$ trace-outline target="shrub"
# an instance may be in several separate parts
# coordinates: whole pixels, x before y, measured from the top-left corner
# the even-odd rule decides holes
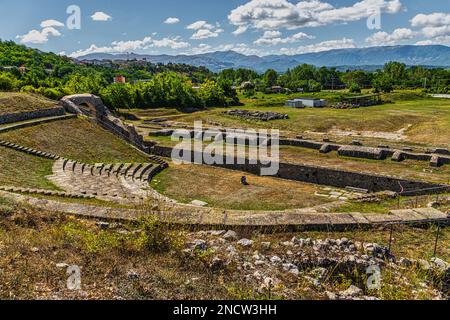
[[[139,224],[142,232],[138,240],[140,247],[146,250],[156,253],[161,253],[179,249],[183,244],[183,240],[181,232],[172,230],[171,225],[168,223],[163,222],[155,215],[150,215],[140,219]]]
[[[352,84],[349,88],[349,92],[352,93],[361,93],[361,87],[360,89],[359,85],[355,84]]]
[[[0,74],[0,91],[12,91],[14,88],[14,80],[9,76],[5,74]]]

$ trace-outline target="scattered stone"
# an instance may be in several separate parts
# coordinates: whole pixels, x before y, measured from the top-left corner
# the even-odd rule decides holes
[[[363,294],[363,290],[353,285],[351,285],[348,289],[342,292],[340,292],[340,295],[347,297],[352,297],[352,298],[360,296]]]
[[[194,200],[190,203],[193,205],[199,207],[204,207],[208,205],[208,203],[198,200]]]
[[[205,251],[206,251],[207,247],[206,241],[201,239],[196,239],[195,241],[194,239],[193,248],[194,250]]]
[[[248,239],[242,239],[238,241],[237,244],[243,247],[249,247],[253,245],[253,241]]]
[[[274,264],[278,264],[282,263],[282,259],[281,258],[277,256],[274,256],[270,258],[271,263]]]
[[[227,232],[224,230],[214,230],[210,231],[207,233],[213,236],[221,236],[225,234]]]
[[[100,229],[105,230],[109,228],[110,226],[110,224],[105,222],[96,222],[96,224]]]
[[[225,239],[230,241],[237,240],[238,240],[238,236],[237,233],[231,230],[227,231],[223,237]]]
[[[65,269],[69,267],[70,266],[66,263],[57,263],[56,266],[58,268]]]

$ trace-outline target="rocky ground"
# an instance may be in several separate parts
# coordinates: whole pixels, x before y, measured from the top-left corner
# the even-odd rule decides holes
[[[304,299],[335,300],[346,299],[447,299],[449,295],[450,274],[448,245],[450,237],[447,228],[442,229],[438,250],[440,258],[431,259],[430,252],[435,231],[432,227],[420,229],[405,227],[396,229],[394,243],[395,254],[379,243],[386,239],[386,230],[354,230],[346,232],[301,232],[263,233],[254,229],[230,231],[195,231],[182,229],[162,223],[150,216],[137,223],[108,222],[83,219],[19,206],[0,198],[0,299],[215,299],[286,299],[291,300]],[[70,290],[66,286],[73,265],[81,269],[81,290]]]
[[[383,292],[387,290],[410,290],[413,297],[419,299],[424,295],[434,299],[448,299],[450,279],[450,264],[438,258],[434,258],[430,261],[409,259],[392,255],[388,248],[372,243],[355,242],[346,238],[317,240],[294,237],[287,241],[275,242],[255,241],[239,237],[235,231],[204,231],[189,234],[187,246],[183,252],[187,260],[198,259],[199,255],[213,272],[239,275],[249,287],[253,288],[258,294],[271,298],[292,299],[301,296],[321,299],[342,300],[377,300],[383,298]],[[409,273],[411,269],[425,277],[421,280]],[[397,283],[391,281],[397,278]]]

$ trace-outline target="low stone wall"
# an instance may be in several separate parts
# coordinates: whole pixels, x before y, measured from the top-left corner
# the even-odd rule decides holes
[[[279,163],[279,171],[276,177],[279,178],[342,188],[351,187],[369,190],[371,192],[376,192],[388,190],[399,193],[403,191],[406,195],[417,195],[432,194],[450,192],[450,186],[413,180],[403,179],[367,173],[354,172],[299,164]],[[224,157],[223,164],[214,164],[213,166],[246,172],[257,175],[261,175],[261,170],[264,166],[260,163],[255,164],[251,164],[248,159],[239,159],[235,158],[233,164],[227,164]],[[155,154],[164,157],[171,157],[173,148],[160,146],[153,146],[150,151]],[[191,152],[191,159],[203,159],[201,152]],[[174,153],[183,156],[182,151],[174,149]]]
[[[76,118],[77,116],[78,115],[70,114],[65,114],[61,116],[52,117],[48,118],[39,118],[27,121],[26,122],[14,123],[4,126],[0,128],[0,133],[2,133],[14,130],[26,128],[38,125],[43,124],[49,123],[57,121],[61,121],[69,119]]]
[[[383,149],[357,146],[343,146],[339,148],[338,153],[341,156],[360,158],[379,160],[383,160],[386,159],[387,154]]]
[[[357,142],[352,145],[341,145],[328,142],[322,142],[299,139],[280,139],[280,146],[292,146],[318,150],[322,153],[327,153],[333,151],[338,151],[339,156],[353,157],[357,158],[377,160],[384,160],[389,157],[394,161],[400,162],[406,160],[427,161],[434,167],[450,163],[450,150],[440,148],[433,150],[427,152],[429,153],[416,153],[406,149],[402,150],[389,148],[388,146],[380,146],[377,148],[362,146],[360,142]]]
[[[55,108],[47,109],[31,111],[32,112],[27,112],[8,114],[0,115],[0,125],[5,124],[31,120],[39,118],[52,117],[61,116],[65,114],[65,109],[62,107],[57,107]]]

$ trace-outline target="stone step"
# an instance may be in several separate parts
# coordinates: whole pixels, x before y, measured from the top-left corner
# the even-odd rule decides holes
[[[142,180],[142,177],[155,165],[151,164],[146,164],[136,173],[135,178],[135,179]]]

